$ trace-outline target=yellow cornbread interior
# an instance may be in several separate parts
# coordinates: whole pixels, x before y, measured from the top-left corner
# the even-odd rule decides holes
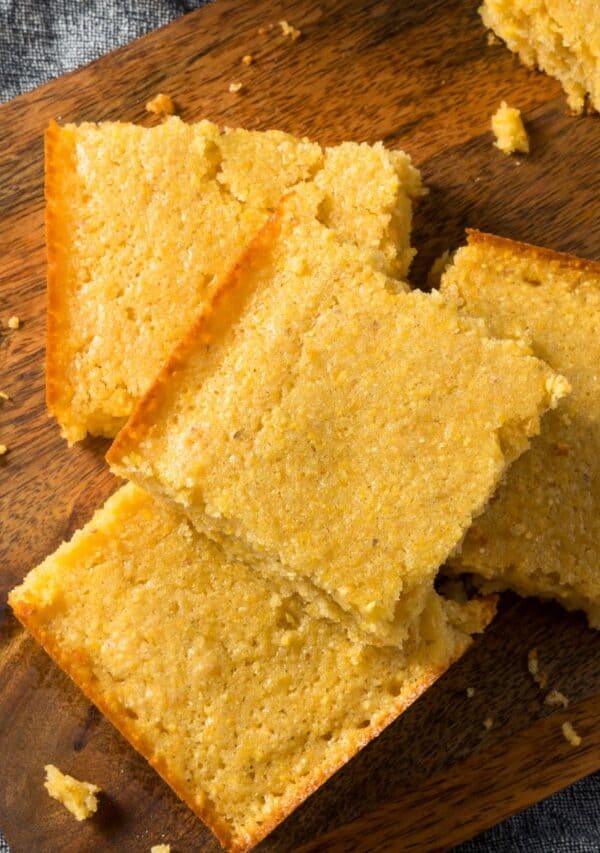
[[[484,318],[494,335],[528,337],[535,352],[569,380],[573,389],[558,409],[543,418],[541,433],[532,443],[531,449],[513,465],[490,506],[469,531],[455,566],[490,580],[495,588],[513,588],[522,594],[557,598],[569,609],[584,609],[592,625],[600,626],[600,574],[598,570],[600,533],[600,480],[597,472],[600,456],[600,266],[504,240],[471,233],[468,246],[460,249],[442,279],[442,291],[458,296],[472,315]]]
[[[305,599],[327,601],[330,613],[377,641],[400,644],[432,595],[435,574],[489,498],[509,462],[527,447],[527,437],[538,431],[538,416],[565,391],[562,380],[518,342],[490,340],[482,322],[470,319],[437,293],[398,292],[396,283],[364,261],[364,254],[307,213],[307,191],[301,203],[292,198],[254,243],[232,280],[226,281],[213,309],[182,345],[107,456],[116,472],[181,505],[198,529],[221,542],[228,552],[293,579]],[[315,212],[321,199],[312,187]]]
[[[511,154],[517,151],[525,153],[529,152],[529,140],[519,110],[509,106],[503,101],[491,119],[492,130],[496,138],[495,146],[504,153]]]
[[[521,61],[529,67],[536,66],[560,81],[567,95],[569,106],[578,113],[584,109],[587,97],[596,110],[600,110],[600,4],[595,0],[485,0],[479,10],[484,24],[502,38],[510,50],[519,54]]]
[[[363,244],[373,263],[393,276],[404,277],[413,254],[409,244],[412,199],[421,193],[419,175],[403,152],[389,152],[381,145],[345,143],[338,148],[322,149],[319,145],[278,131],[220,130],[208,121],[190,125],[173,116],[152,129],[125,123],[50,125],[46,141],[47,234],[49,251],[48,403],[69,442],[80,440],[88,433],[114,436],[162,364],[211,294],[216,279],[229,267],[285,191],[303,182],[318,181],[326,200],[325,219],[348,240]]]
[[[494,611],[490,602],[472,602],[464,606],[440,600],[422,619],[423,642],[408,644],[403,651],[351,642],[337,623],[309,617],[285,581],[266,580],[243,564],[228,561],[215,545],[195,531],[183,516],[129,483],[106,502],[88,525],[38,567],[9,596],[14,611],[50,653],[231,849],[243,850],[257,841],[426,689],[470,643],[468,634],[450,625],[466,614],[473,630],[482,630]]]
[[[79,821],[87,819],[97,811],[98,804],[96,795],[99,790],[97,786],[87,782],[80,781],[69,775],[64,773],[52,764],[45,765],[46,779],[44,785],[49,795],[63,804],[72,815]]]

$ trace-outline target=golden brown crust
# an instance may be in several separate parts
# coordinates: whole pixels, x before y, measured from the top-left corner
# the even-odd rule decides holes
[[[171,788],[211,830],[225,848],[235,853],[245,853],[256,845],[367,744],[377,736],[427,690],[468,647],[472,640],[465,638],[465,646],[456,653],[446,666],[432,672],[418,683],[412,693],[376,723],[364,729],[348,750],[327,765],[322,766],[306,784],[292,796],[281,802],[279,808],[273,811],[269,819],[261,824],[260,831],[250,838],[235,837],[213,811],[200,807],[182,782],[171,775],[169,768],[162,758],[153,756],[152,746],[137,734],[133,721],[117,707],[108,703],[95,685],[92,669],[85,653],[66,655],[54,641],[53,637],[35,622],[37,608],[26,601],[9,596],[9,602],[17,618],[45,650],[138,752],[142,754]],[[496,612],[496,597],[490,597],[482,600],[482,614],[489,623]]]
[[[45,222],[47,261],[47,300],[46,365],[46,400],[48,408],[63,426],[63,417],[68,410],[67,378],[61,362],[61,343],[65,338],[63,326],[66,316],[66,297],[64,259],[64,218],[62,214],[62,185],[61,176],[67,171],[74,171],[70,162],[74,155],[74,139],[64,132],[55,121],[51,121],[45,133]]]
[[[176,347],[149,388],[137,403],[127,422],[117,435],[106,456],[107,462],[117,467],[129,450],[138,444],[147,433],[163,401],[173,375],[186,364],[187,359],[199,343],[207,345],[216,343],[226,332],[240,314],[251,291],[250,286],[244,288],[239,285],[248,268],[258,262],[268,252],[282,225],[284,208],[280,205],[254,238],[243,251],[237,261],[221,278],[212,296],[189,330]]]
[[[600,276],[600,262],[592,261],[580,258],[571,254],[560,252],[488,233],[468,228],[466,232],[469,245],[485,245],[509,250],[513,253],[554,262],[576,271],[587,272],[595,276]]]

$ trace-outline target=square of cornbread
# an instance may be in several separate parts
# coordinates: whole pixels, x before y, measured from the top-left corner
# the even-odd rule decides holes
[[[442,291],[460,299],[470,313],[485,320],[493,335],[528,337],[535,353],[568,379],[573,390],[559,408],[544,417],[540,434],[532,443],[530,451],[515,462],[486,512],[473,524],[453,565],[460,570],[474,572],[498,588],[512,588],[521,594],[555,598],[569,609],[584,609],[592,625],[600,628],[600,264],[471,230],[467,246],[460,249],[442,279]]]
[[[247,850],[266,835],[320,785],[414,701],[469,645],[472,633],[482,630],[494,614],[493,599],[459,604],[438,597],[423,617],[422,641],[410,640],[403,651],[353,642],[335,621],[310,618],[285,580],[266,580],[242,563],[228,560],[216,545],[193,529],[183,515],[129,483],[108,500],[91,522],[39,566],[10,595],[10,604],[18,617],[55,660],[231,851]]]
[[[378,642],[402,643],[412,620],[418,617],[432,592],[436,572],[488,500],[509,462],[525,449],[543,411],[565,392],[566,383],[518,342],[491,340],[482,321],[471,319],[438,293],[399,292],[395,281],[365,262],[364,252],[318,221],[321,193],[312,185],[289,197],[222,282],[210,306],[181,343],[111,448],[107,458],[116,472],[182,507],[199,530],[218,540],[225,536],[227,552],[293,579],[304,598],[331,606],[331,614]]]
[[[503,40],[511,51],[518,53],[522,62],[529,67],[537,67],[559,80],[568,97],[568,103],[572,110],[579,113],[583,111],[587,101],[590,108],[600,111],[600,3],[595,0],[491,0],[485,0],[479,10],[484,24]]]
[[[169,354],[208,299],[216,281],[266,219],[284,192],[308,181],[324,189],[321,219],[346,238],[363,245],[373,264],[400,279],[406,274],[413,252],[410,247],[411,200],[422,192],[419,175],[403,152],[386,150],[380,143],[369,145],[349,142],[330,148],[277,131],[220,130],[208,120],[189,125],[172,116],[159,126],[149,128],[123,123],[51,124],[46,134],[46,198],[48,271],[47,402],[69,443],[85,438],[86,433],[114,436]]]

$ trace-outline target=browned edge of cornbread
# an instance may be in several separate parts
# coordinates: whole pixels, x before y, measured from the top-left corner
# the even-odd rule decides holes
[[[66,655],[49,633],[35,623],[36,607],[25,602],[11,602],[9,595],[9,602],[17,618],[58,665],[75,683],[126,739],[149,763],[173,790],[212,831],[224,847],[233,853],[243,853],[251,849],[263,839],[339,769],[397,718],[414,702],[465,652],[473,640],[468,640],[465,646],[448,664],[421,681],[415,688],[409,699],[377,723],[365,728],[350,751],[331,763],[318,768],[294,797],[290,796],[262,825],[259,832],[250,838],[234,837],[215,812],[209,808],[201,808],[194,802],[193,793],[186,788],[185,780],[173,777],[165,760],[154,756],[151,743],[139,737],[135,729],[135,722],[119,707],[117,702],[109,703],[96,687],[92,668],[85,653]],[[482,599],[482,620],[488,625],[496,613],[497,596],[490,596]]]
[[[47,319],[46,342],[46,402],[49,410],[62,424],[62,414],[68,409],[69,397],[61,366],[61,344],[66,305],[64,275],[64,243],[62,231],[64,226],[61,214],[62,207],[61,203],[62,187],[60,176],[69,160],[73,158],[73,148],[60,133],[60,127],[55,121],[51,121],[45,132],[44,140],[45,154],[45,177],[44,190],[46,203],[45,210],[45,223],[47,266]]]
[[[600,276],[600,261],[592,261],[567,253],[545,248],[484,232],[475,229],[467,228],[466,232],[468,245],[477,244],[495,246],[510,250],[516,254],[527,255],[548,260],[569,268],[582,271],[587,271],[596,276]]]
[[[117,468],[127,454],[148,432],[165,398],[172,378],[187,362],[188,356],[202,345],[213,345],[219,341],[240,316],[251,293],[247,280],[247,269],[259,261],[269,251],[281,228],[285,209],[285,196],[266,223],[244,249],[232,267],[224,273],[215,289],[213,296],[168,358],[150,387],[136,404],[128,420],[116,437],[106,456],[107,463]]]

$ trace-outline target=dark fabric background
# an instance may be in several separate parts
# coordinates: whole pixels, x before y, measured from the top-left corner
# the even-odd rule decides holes
[[[0,101],[5,101],[54,77],[88,62],[102,54],[147,32],[202,4],[202,0],[0,0]],[[487,853],[501,851],[516,851],[524,853],[593,853],[600,850],[600,772],[531,808],[456,849],[455,853]],[[8,853],[8,848],[0,833],[0,853]],[[54,851],[35,851],[35,853],[54,853]]]

